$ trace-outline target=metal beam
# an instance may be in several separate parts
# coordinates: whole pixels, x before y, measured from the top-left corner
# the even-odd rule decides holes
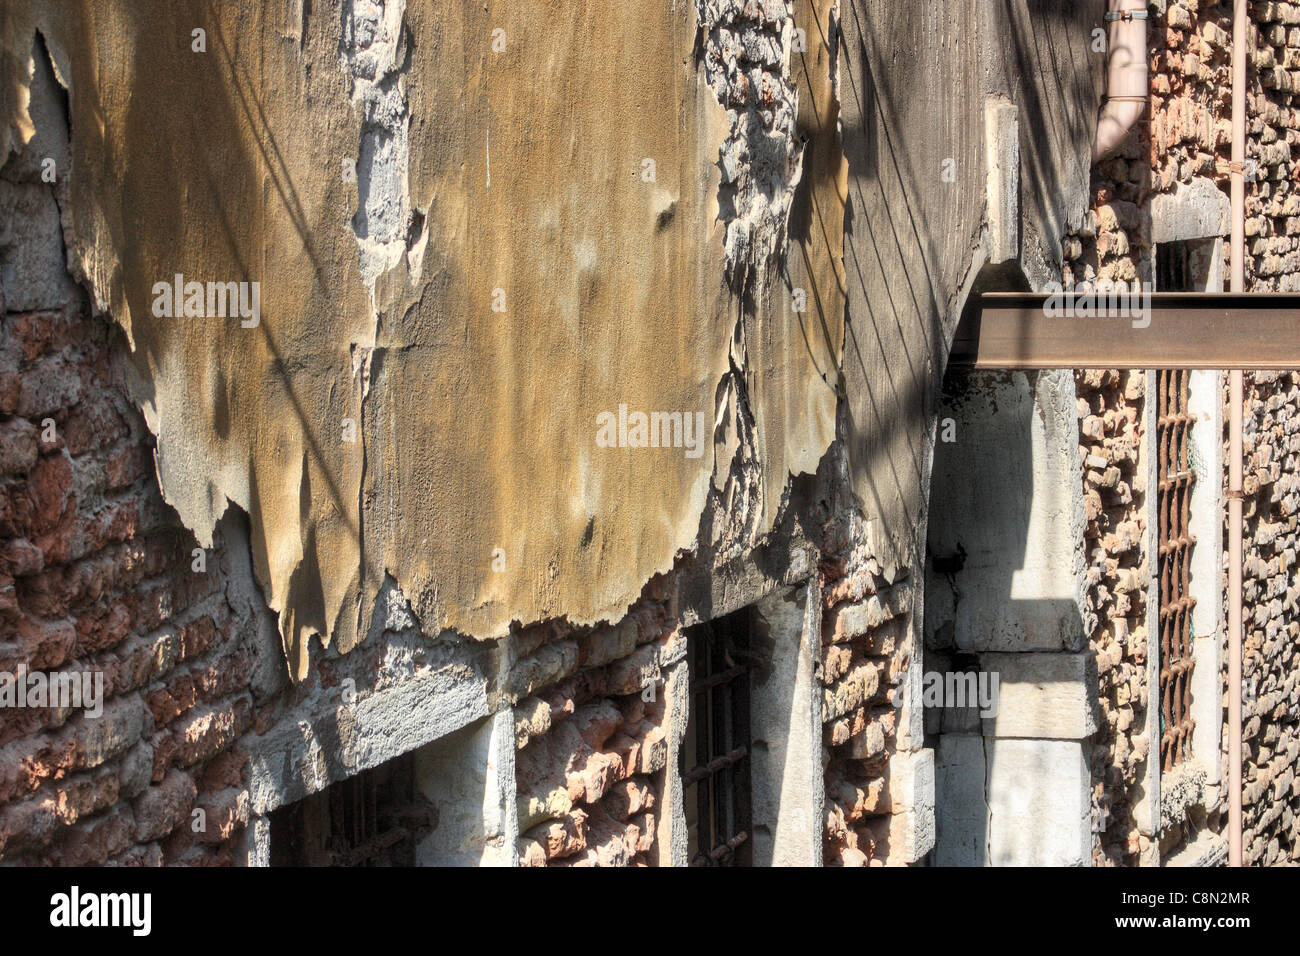
[[[949,357],[949,365],[988,369],[1108,368],[1300,370],[1300,294],[1150,293],[1120,300],[1119,315],[1100,315],[1110,303],[1103,295],[1091,303],[1081,297],[1063,302],[1060,294],[996,293],[974,297],[959,325]],[[1063,314],[1073,304],[1076,315]]]

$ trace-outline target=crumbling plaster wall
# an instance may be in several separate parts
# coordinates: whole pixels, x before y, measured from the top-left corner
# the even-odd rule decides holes
[[[802,141],[818,129],[834,129],[838,63],[796,81],[790,63],[795,21],[785,3],[669,5],[655,30],[592,11],[557,43],[529,44],[529,25],[546,7],[348,2],[219,12],[205,5],[44,5],[7,18],[8,135],[24,136],[24,74],[34,30],[41,29],[69,98],[74,132],[66,220],[73,269],[128,333],[139,376],[134,390],[156,435],[163,491],[203,542],[231,500],[253,516],[257,567],[299,675],[310,635],[352,646],[386,572],[394,575],[427,628],[500,636],[510,620],[611,620],[695,538],[711,462],[659,452],[653,469],[623,451],[596,447],[596,413],[618,409],[734,413],[730,445],[752,446],[746,465],[763,475],[754,534],[773,527],[788,474],[812,470],[833,436],[843,279],[837,264],[843,191],[856,192],[853,237],[889,224],[895,241],[854,252],[859,303],[909,299],[880,349],[855,341],[845,372],[860,498],[885,526],[915,523],[920,512],[926,395],[977,239],[982,204],[979,107],[994,46],[1078,25],[1042,9],[978,18],[973,7],[926,7],[886,24],[883,4],[822,5],[803,31],[833,61],[840,19],[847,21],[848,135],[862,157],[849,188],[834,141],[816,151],[805,186]],[[232,321],[154,316],[154,284],[180,274],[193,281],[260,281],[263,320],[253,329]],[[996,84],[1047,115],[1063,65],[1036,56]],[[918,52],[924,81],[896,92],[900,77],[870,62],[886,44]],[[811,209],[795,225],[786,288],[771,275],[794,191],[803,187]],[[1068,170],[1087,132],[1079,125],[1034,139],[1028,157],[1060,155]],[[1034,177],[1025,216],[1056,222],[1071,189],[1043,191]],[[926,189],[947,154],[956,154],[957,189]],[[799,117],[797,83],[812,83],[827,111]],[[878,365],[893,397],[868,409]],[[942,124],[899,124],[912,109],[944,118]],[[816,304],[808,314],[789,308],[794,287]],[[593,322],[600,315],[636,315],[638,322]],[[194,52],[193,30],[205,30],[205,52]]]
[[[920,569],[935,394],[956,316],[986,253],[983,99],[998,95],[1021,109],[1021,271],[1040,284],[1054,268],[1036,241],[1082,210],[1083,188],[1068,175],[1047,189],[1029,170],[1074,168],[1092,136],[1085,63],[1052,51],[1081,46],[1091,21],[1075,5],[893,7],[861,1],[673,3],[625,12],[585,11],[579,24],[536,45],[536,22],[562,16],[549,3],[436,5],[353,2],[215,10],[208,4],[52,5],[9,11],[1,26],[4,155],[32,141],[27,102],[38,30],[68,101],[72,151],[58,182],[68,268],[124,333],[124,375],[152,433],[162,494],[204,545],[231,501],[248,513],[253,564],[297,683],[290,685],[253,607],[247,569],[226,589],[254,632],[239,687],[185,717],[175,745],[194,774],[227,751],[215,780],[232,803],[217,839],[222,860],[247,820],[246,859],[263,860],[267,811],[485,717],[514,726],[515,761],[501,760],[500,791],[520,812],[491,838],[522,861],[646,862],[660,854],[672,711],[640,699],[646,685],[679,667],[680,628],[815,579],[819,588],[827,862],[914,862],[933,844],[933,770],[910,694],[919,679]],[[597,447],[595,415],[622,404],[633,410],[703,412],[714,454]],[[193,281],[260,281],[261,321],[154,316],[153,285],[178,273]],[[108,797],[95,797],[96,862],[144,841]],[[151,769],[171,790],[149,798],[179,828],[188,786],[166,775],[174,748]],[[535,759],[570,713],[585,737]],[[596,840],[575,838],[578,811],[599,823]],[[569,808],[550,804],[548,782],[564,788]],[[995,51],[1019,48],[1015,71]]]
[[[503,635],[509,623],[565,616],[576,623],[621,617],[646,580],[694,543],[714,459],[706,452],[721,405],[758,485],[750,537],[771,529],[788,474],[812,470],[833,436],[835,391],[821,376],[839,364],[838,281],[833,257],[805,246],[802,265],[820,313],[814,329],[771,273],[800,171],[797,128],[834,128],[833,118],[799,118],[789,55],[795,31],[785,3],[712,5],[701,24],[686,3],[614,14],[590,7],[553,42],[529,42],[549,4],[404,4],[399,1],[217,10],[203,3],[133,7],[49,4],[8,18],[5,45],[19,67],[39,28],[69,94],[73,146],[65,220],[73,270],[128,333],[136,369],[135,394],[157,439],[163,492],[203,543],[230,501],[251,514],[257,567],[298,677],[305,672],[310,637],[355,645],[385,573],[395,577],[429,634],[449,626],[479,637]],[[260,281],[261,322],[153,315],[154,284],[178,274],[195,281]],[[597,415],[627,410],[704,416],[703,450],[600,448]],[[841,231],[833,186],[842,163],[826,146],[808,188],[824,196],[816,245]],[[693,51],[698,41],[719,55],[712,84],[699,81]],[[744,182],[767,163],[784,186],[774,194]],[[736,92],[726,85],[751,65],[760,81]],[[742,270],[733,261],[740,231],[750,236]],[[192,30],[206,30],[206,52],[193,51]]]
[[[310,634],[351,647],[385,572],[393,574],[428,627],[500,635],[508,622],[563,614],[578,622],[619,616],[646,580],[693,541],[710,462],[660,454],[653,470],[583,439],[605,409],[717,411],[719,384],[735,364],[738,416],[752,419],[765,486],[759,530],[771,528],[787,473],[811,470],[830,440],[838,350],[836,242],[804,259],[820,322],[798,320],[760,272],[783,247],[780,224],[802,177],[797,127],[833,127],[834,70],[813,81],[832,112],[798,121],[790,58],[794,22],[785,4],[713,4],[669,7],[656,31],[592,13],[557,45],[528,44],[530,6],[428,8],[353,2],[217,14],[204,5],[167,4],[147,16],[116,7],[51,5],[8,18],[6,56],[19,66],[38,27],[70,96],[73,136],[67,221],[73,268],[129,334],[140,376],[135,391],[156,434],[164,492],[203,541],[230,500],[253,515],[258,569],[300,674]],[[965,279],[980,217],[980,47],[951,56],[972,35],[994,46],[1015,35],[1015,17],[989,19],[1000,35],[980,34],[973,8],[929,8],[867,29],[885,8],[851,2],[847,48],[853,93],[846,125],[863,158],[853,180],[861,204],[863,181],[893,180],[855,214],[856,231],[911,213],[910,235],[859,289],[859,300],[892,277],[911,290],[912,320],[871,364],[891,356],[914,334],[928,345],[895,385],[892,409],[851,416],[863,441],[888,443],[892,486],[861,497],[874,513],[918,518],[923,433],[924,377],[942,354],[941,329]],[[154,316],[154,284],[180,273],[195,281],[260,281],[264,320],[258,325]],[[843,164],[833,147],[820,151],[810,186],[820,234],[835,237]],[[884,39],[917,49],[927,81],[898,96],[874,57]],[[921,191],[922,168],[956,155],[960,189]],[[870,391],[862,345],[847,370],[851,407]],[[825,3],[804,34],[826,38],[844,17]],[[897,124],[906,107],[925,109],[960,125]],[[638,78],[629,83],[627,60],[594,53],[622,49],[635,34]],[[748,321],[734,322],[725,283],[752,300]],[[1040,68],[1019,82],[1042,101],[1050,84]],[[1037,152],[1077,153],[1083,128]],[[771,195],[751,182],[768,164],[782,189]],[[20,75],[7,129],[24,130]],[[570,370],[582,355],[602,356],[575,382]],[[688,50],[703,44],[703,84]],[[591,322],[606,314],[638,315],[638,322]],[[166,88],[170,107],[141,112]],[[503,548],[506,572],[492,571],[494,548]],[[204,53],[193,50],[194,29],[206,30]],[[908,141],[939,129],[944,142]],[[861,139],[880,118],[886,135]],[[647,96],[673,108],[644,110]],[[148,128],[152,149],[134,145]]]

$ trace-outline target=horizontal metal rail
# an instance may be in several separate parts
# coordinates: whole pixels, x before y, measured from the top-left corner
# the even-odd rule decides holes
[[[997,293],[974,296],[956,333],[948,361],[951,366],[990,369],[1114,368],[1287,370],[1300,369],[1300,295],[1285,293],[1240,294],[1218,293],[1125,293],[1117,299],[1102,291],[1090,300],[1079,293]]]

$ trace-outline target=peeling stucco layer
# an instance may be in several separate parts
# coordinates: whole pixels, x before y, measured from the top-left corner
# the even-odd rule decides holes
[[[268,19],[270,10],[201,4],[86,4],[47,4],[33,11],[37,24],[11,24],[6,46],[22,48],[38,25],[69,96],[72,154],[62,205],[70,269],[84,279],[98,308],[110,312],[131,341],[137,373],[134,390],[157,441],[157,464],[165,496],[205,547],[228,499],[248,511],[252,520],[255,565],[294,657],[301,662],[309,635],[336,631],[344,647],[353,641],[361,550],[358,496],[363,464],[360,446],[340,441],[342,419],[359,419],[360,396],[351,367],[350,347],[374,336],[348,223],[356,185],[341,181],[338,164],[358,138],[345,80],[337,68],[337,31],[294,37],[295,23]],[[154,284],[178,275],[191,282],[260,282],[260,323],[246,329],[237,318],[154,317]],[[192,30],[206,30],[206,53],[192,51]]]
[[[750,294],[759,299],[756,309],[746,312],[737,349],[741,354],[737,365],[745,370],[746,393],[757,418],[755,438],[758,458],[767,465],[763,473],[764,530],[769,528],[790,475],[815,472],[822,455],[834,439],[841,356],[844,343],[845,283],[843,268],[843,239],[848,167],[842,148],[837,93],[839,30],[837,0],[812,0],[794,4],[786,35],[792,47],[799,35],[803,49],[789,51],[789,81],[797,104],[790,134],[798,145],[796,172],[792,173],[788,197],[781,198],[781,254],[752,263]]]
[[[31,44],[26,42],[26,18],[19,18],[19,13],[7,4],[0,7],[0,157],[7,157],[14,151],[31,140],[35,132],[29,110],[32,77]]]
[[[510,624],[564,616],[576,624],[621,617],[649,578],[694,544],[714,468],[713,434],[737,433],[729,412],[757,422],[749,452],[765,488],[757,530],[771,528],[788,475],[813,469],[833,437],[843,281],[837,271],[844,173],[833,104],[832,4],[796,4],[795,17],[808,20],[809,53],[793,57],[786,5],[765,3],[785,40],[770,68],[792,89],[795,59],[802,63],[796,122],[816,139],[807,173],[789,170],[789,183],[810,197],[786,265],[765,263],[773,279],[737,290],[726,274],[719,152],[746,103],[719,103],[696,58],[699,23],[690,4],[578,5],[542,0],[458,4],[367,0],[245,5],[63,2],[9,13],[2,31],[4,145],[30,138],[23,97],[37,28],[69,93],[73,155],[60,198],[70,268],[127,333],[134,353],[136,396],[155,435],[162,491],[203,545],[230,501],[250,514],[255,568],[279,621],[292,672],[303,674],[313,634],[346,650],[359,641],[385,574],[395,578],[428,632],[450,627],[481,638],[502,634]],[[597,415],[631,411],[702,413],[707,435],[699,458],[680,448],[599,447]],[[260,282],[260,320],[155,316],[155,283]],[[794,286],[807,290],[808,312],[789,308]],[[206,51],[195,52],[193,30],[205,30]]]

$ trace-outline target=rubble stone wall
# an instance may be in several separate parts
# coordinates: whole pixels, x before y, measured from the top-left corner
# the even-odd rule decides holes
[[[906,575],[893,583],[884,578],[877,562],[851,551],[846,557],[823,562],[824,600],[821,653],[822,705],[826,808],[825,865],[882,865],[885,861],[907,863],[917,821],[907,813],[908,808],[891,806],[889,782],[892,760],[907,748],[899,746],[900,709],[893,704],[904,691],[904,675],[910,666],[913,647],[910,633],[913,587]]]
[[[1147,591],[1156,558],[1148,549],[1146,472],[1139,462],[1143,433],[1144,378],[1140,371],[1088,370],[1076,374],[1080,431],[1079,458],[1083,469],[1088,569],[1087,621],[1093,626],[1089,641],[1097,662],[1101,726],[1092,751],[1094,833],[1099,834],[1093,862],[1133,863],[1146,847],[1137,825],[1130,796],[1141,777],[1151,746],[1145,727],[1147,665]]]
[[[1155,246],[1163,230],[1161,203],[1211,182],[1226,195],[1231,155],[1231,3],[1157,0],[1149,5],[1150,112],[1113,156],[1093,166],[1093,209],[1083,229],[1064,239],[1064,283],[1154,281]],[[1245,418],[1246,489],[1245,648],[1245,852],[1248,863],[1275,863],[1296,860],[1300,699],[1295,664],[1300,625],[1292,566],[1296,549],[1296,417],[1300,413],[1295,378],[1292,374],[1248,373]],[[1141,528],[1147,509],[1139,467],[1134,473],[1127,449],[1139,447],[1144,397],[1141,375],[1108,370],[1080,372],[1080,451],[1090,525],[1091,604],[1098,613],[1092,638],[1102,682],[1103,727],[1094,763],[1097,862],[1132,863],[1149,858],[1150,849],[1132,816],[1132,802],[1140,797],[1147,754],[1153,743],[1142,729],[1147,634],[1138,624],[1145,597],[1132,572],[1156,563],[1142,548],[1143,534],[1115,554],[1106,546],[1129,543],[1121,527]],[[1300,168],[1294,153],[1300,133],[1300,4],[1269,2],[1250,5],[1251,33],[1247,83],[1246,290],[1259,292],[1300,290]],[[1228,233],[1215,207],[1224,201],[1210,194],[1194,204],[1207,221],[1223,225],[1207,234]],[[1111,447],[1123,447],[1124,462],[1106,460]],[[1227,276],[1227,241],[1223,261],[1212,265]],[[1222,825],[1211,813],[1209,827]]]
[[[1296,475],[1300,464],[1300,377],[1293,373],[1258,373],[1248,376],[1243,431],[1244,476],[1243,661],[1243,858],[1253,864],[1269,865],[1300,862],[1300,607],[1300,581],[1296,573],[1296,557],[1300,547],[1300,486]]]

